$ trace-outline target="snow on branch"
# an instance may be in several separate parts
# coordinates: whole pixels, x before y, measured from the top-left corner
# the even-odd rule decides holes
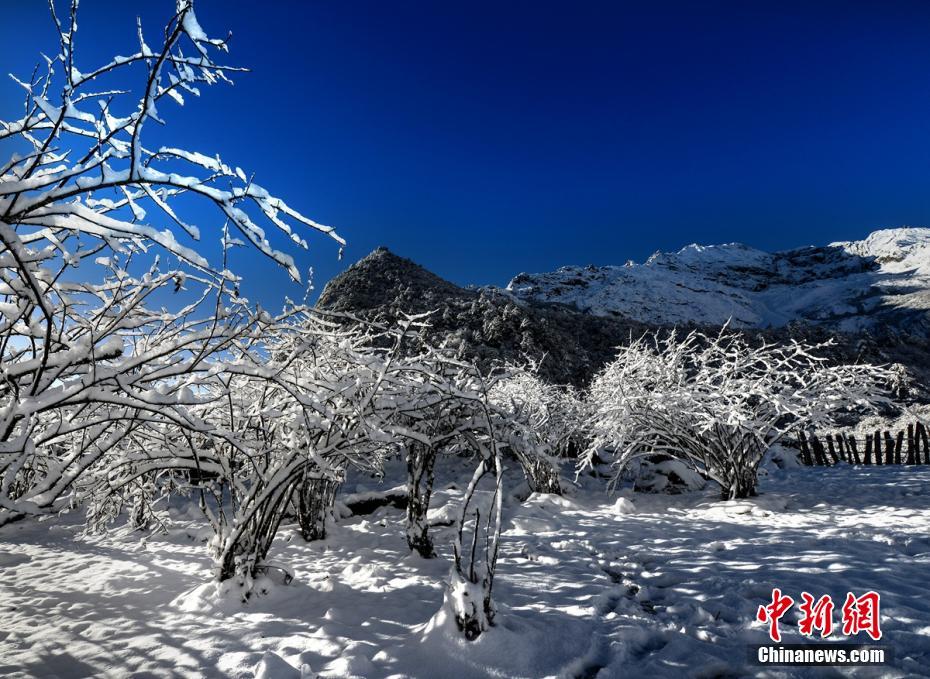
[[[180,219],[171,204],[181,194],[193,194],[215,205],[218,224],[225,221],[257,249],[286,269],[293,280],[301,279],[292,257],[272,246],[254,212],[303,250],[307,248],[304,228],[322,233],[342,246],[346,243],[332,228],[313,221],[264,188],[241,168],[226,164],[219,156],[167,146],[153,149],[146,146],[143,133],[149,121],[166,123],[158,108],[166,96],[182,106],[185,93],[197,97],[202,86],[229,81],[229,74],[246,70],[216,61],[215,54],[227,52],[227,39],[210,38],[197,21],[193,0],[179,0],[158,48],[149,47],[138,25],[139,51],[81,72],[76,60],[77,2],[71,5],[69,22],[60,21],[53,1],[50,5],[59,34],[59,55],[46,60],[44,74],[37,69],[27,81],[10,76],[25,92],[24,117],[13,121],[0,121],[0,139],[10,139],[21,151],[3,164],[0,176],[0,222],[13,229],[0,234],[0,242],[12,249],[14,240],[47,229],[54,233],[68,232],[113,243],[122,241],[153,242],[188,264],[203,269],[211,268],[192,248],[182,246],[170,231],[177,226],[197,241],[201,229]],[[117,72],[125,80],[137,78],[142,94],[134,100],[127,90],[95,85]],[[146,223],[150,216],[161,216],[169,229],[161,229]]]
[[[112,500],[128,487],[135,493],[160,486],[155,480],[196,469],[218,475],[226,464],[214,452],[223,449],[252,457],[256,445],[239,429],[212,416],[217,401],[228,402],[233,388],[243,381],[294,391],[268,360],[269,343],[306,318],[306,309],[290,305],[278,316],[256,308],[239,294],[239,278],[229,270],[228,253],[232,246],[248,241],[299,279],[293,257],[272,247],[264,231],[267,226],[285,233],[298,248],[308,247],[303,233],[311,229],[344,243],[331,228],[316,223],[255,182],[253,176],[221,159],[167,145],[153,150],[146,142],[149,121],[163,125],[162,102],[183,104],[186,98],[245,69],[221,63],[229,39],[211,38],[199,23],[192,0],[179,0],[157,42],[147,41],[141,22],[136,25],[138,52],[89,66],[79,61],[78,2],[71,2],[67,16],[49,2],[60,48],[27,78],[10,77],[25,95],[22,118],[0,122],[0,138],[17,151],[0,168],[0,524],[31,514],[57,512],[81,500],[91,487]],[[214,205],[223,261],[213,263],[197,248],[202,230],[182,215],[178,198],[188,195]],[[189,439],[207,455],[176,454]],[[123,86],[136,79],[135,96]],[[229,236],[238,229],[244,240]]]

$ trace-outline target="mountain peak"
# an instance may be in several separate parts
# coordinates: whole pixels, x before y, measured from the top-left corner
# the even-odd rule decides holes
[[[748,328],[780,327],[796,320],[845,332],[856,332],[882,325],[930,336],[930,229],[907,227],[877,231],[862,240],[770,253],[739,243],[712,245],[689,244],[676,252],[656,252],[644,264],[592,267],[567,266],[550,273],[520,274],[506,288],[519,299],[543,302],[560,302],[599,316],[623,316],[643,322],[667,325],[690,323],[717,325],[730,321],[734,326]]]
[[[436,308],[438,301],[450,297],[472,297],[476,293],[464,289],[440,277],[407,258],[397,255],[384,246],[380,246],[330,281],[325,287],[318,301],[320,307],[336,311],[357,311],[379,308],[400,303],[408,313],[419,313]]]
[[[597,370],[613,357],[617,345],[627,337],[640,336],[647,328],[625,320],[583,314],[562,305],[537,304],[518,300],[497,288],[464,289],[430,272],[421,266],[384,248],[378,248],[331,281],[324,290],[318,303],[321,308],[350,313],[356,317],[390,323],[407,314],[433,312],[423,332],[435,344],[486,367],[505,362],[540,361],[540,375],[555,383],[586,384]]]
[[[902,272],[914,269],[930,276],[930,228],[903,227],[875,231],[861,241],[843,242],[830,244],[835,247],[839,247],[856,256],[871,257],[883,268],[889,271]]]

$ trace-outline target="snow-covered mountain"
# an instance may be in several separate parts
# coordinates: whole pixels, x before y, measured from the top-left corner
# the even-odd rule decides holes
[[[618,345],[668,323],[697,322],[714,329],[730,317],[749,334],[775,343],[798,339],[817,343],[834,336],[838,342],[830,358],[844,362],[903,363],[922,384],[930,384],[930,332],[929,229],[879,232],[863,242],[808,249],[772,255],[742,246],[688,247],[675,254],[654,256],[646,265],[596,268],[569,267],[550,274],[517,277],[509,290],[491,287],[462,288],[381,247],[328,282],[317,303],[321,308],[381,322],[392,322],[405,314],[432,312],[428,334],[435,343],[450,347],[482,365],[533,358],[541,361],[540,372],[546,380],[583,386],[616,352]],[[791,319],[813,319],[818,304],[821,310],[834,309],[830,322],[783,324]],[[835,325],[856,325],[870,325],[868,332],[840,333]],[[835,310],[841,302],[839,294],[855,312],[844,316]]]
[[[506,288],[518,298],[529,301],[564,303],[598,316],[621,316],[647,323],[664,324],[693,323],[719,325],[730,319],[735,326],[751,328],[780,327],[797,320],[849,333],[876,330],[925,338],[930,336],[930,228],[901,228],[876,231],[863,240],[770,253],[736,243],[707,246],[692,244],[674,253],[656,253],[642,264],[630,262],[623,266],[567,266],[550,273],[520,274]]]

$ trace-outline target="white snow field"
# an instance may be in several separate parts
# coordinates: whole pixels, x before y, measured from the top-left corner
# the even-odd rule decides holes
[[[535,495],[521,503],[510,496],[495,594],[498,607],[497,625],[474,642],[466,642],[439,612],[448,565],[448,528],[435,529],[443,559],[423,560],[405,549],[402,510],[384,506],[371,515],[342,519],[325,541],[307,544],[289,527],[283,528],[269,558],[292,568],[297,578],[289,585],[265,583],[267,594],[246,604],[211,596],[210,563],[202,540],[208,534],[194,512],[175,515],[170,534],[147,539],[116,534],[82,539],[76,517],[9,525],[0,532],[0,675],[39,677],[133,676],[326,677],[525,677],[930,676],[930,469],[918,467],[773,469],[760,483],[761,496],[747,501],[718,502],[716,489],[679,495],[605,494],[602,481],[587,477],[569,498]],[[755,621],[756,608],[770,601],[773,586],[799,601],[801,591],[834,596],[836,623],[846,591],[881,593],[882,643],[894,651],[892,663],[880,668],[762,668],[748,664],[748,645],[767,642],[766,625]],[[447,486],[433,498],[437,522],[449,515],[462,490]],[[782,621],[783,642],[799,642],[796,605]]]

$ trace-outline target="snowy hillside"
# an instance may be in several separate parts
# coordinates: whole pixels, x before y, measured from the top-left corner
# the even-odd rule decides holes
[[[923,281],[910,294],[900,286],[918,277],[912,274],[895,275],[895,269],[929,271],[926,242],[928,230],[880,232],[865,242],[848,244],[849,252],[838,246],[773,255],[737,245],[705,247],[690,246],[675,254],[656,255],[646,265],[596,268],[571,267],[549,274],[517,277],[509,290],[493,287],[461,288],[412,261],[380,247],[328,282],[318,301],[319,308],[392,324],[406,314],[432,312],[429,335],[434,343],[453,348],[485,367],[502,360],[518,361],[527,358],[540,361],[540,374],[550,382],[583,386],[615,355],[617,347],[661,324],[693,320],[721,324],[733,315],[736,325],[752,329],[765,323],[739,321],[760,316],[751,305],[765,309],[773,329],[761,332],[768,341],[781,343],[791,339],[818,342],[834,336],[838,344],[828,358],[840,362],[900,363],[906,366],[918,384],[930,384],[927,356],[930,349],[930,316],[919,310],[930,289]],[[876,285],[893,286],[901,310],[879,304],[876,296],[864,320],[871,322],[869,338],[859,332],[839,333],[836,325],[795,324],[785,329],[785,305],[805,302],[810,310],[816,294],[829,303],[842,282],[864,286],[863,278],[876,279]],[[924,240],[920,248],[906,242],[908,235]],[[889,273],[884,278],[873,270],[883,266]],[[864,258],[857,250],[873,253]]]
[[[738,327],[779,327],[797,319],[849,333],[888,324],[903,332],[923,336],[930,335],[930,228],[902,228],[876,231],[864,240],[769,253],[736,243],[707,246],[691,244],[674,253],[656,253],[642,264],[596,267],[567,266],[550,273],[517,275],[507,289],[521,299],[565,303],[600,316],[620,315],[647,323],[671,324],[692,322],[719,325],[730,319]]]

